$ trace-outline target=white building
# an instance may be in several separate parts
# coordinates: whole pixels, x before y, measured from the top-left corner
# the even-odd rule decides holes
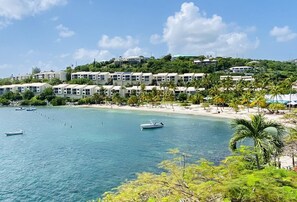
[[[179,77],[177,73],[168,73],[166,77],[167,82],[171,82],[175,84],[177,84]]]
[[[112,96],[117,93],[119,93],[120,96],[124,97],[126,93],[126,89],[124,88],[121,87],[123,86],[113,86],[110,91],[110,96]]]
[[[90,72],[88,75],[88,79],[89,79],[95,83],[97,83],[98,77],[100,73],[101,72]]]
[[[104,90],[104,94],[109,97],[111,96],[111,91],[113,87],[112,85],[104,85],[100,87],[97,87],[97,93],[100,94],[100,91],[103,89]]]
[[[195,87],[189,87],[186,89],[186,93],[189,95],[194,95],[197,91]],[[204,88],[200,88],[200,89],[197,90],[199,91],[206,90]]]
[[[58,84],[60,85],[53,86],[53,92],[54,92],[56,96],[64,97],[64,92],[65,88],[70,84]]]
[[[189,83],[195,80],[199,80],[203,78],[204,76],[205,78],[205,73],[186,73],[184,74],[178,75],[180,80],[181,80],[185,83]]]
[[[157,73],[159,74],[154,74],[153,77],[154,80],[156,81],[157,85],[161,85],[159,84],[167,82],[167,77],[168,73]]]
[[[98,76],[97,75],[97,80],[96,84],[104,85],[108,83],[110,80],[110,73],[108,72],[100,72]]]
[[[34,93],[35,95],[38,94],[42,93],[45,89],[50,87],[52,86],[46,83],[27,83],[25,84],[18,84],[10,85],[0,86],[0,94],[3,94],[7,92],[12,92],[17,93],[15,92],[23,93],[27,91],[30,91]]]
[[[27,74],[25,75],[21,75],[13,77],[12,76],[12,80],[19,81],[27,79],[29,79],[33,76],[31,74]]]
[[[176,85],[181,78],[185,83],[190,82],[194,80],[202,79],[205,75],[204,73],[189,73],[181,75],[174,73],[162,73],[154,74],[150,73],[134,72],[116,72],[112,73],[106,72],[77,72],[71,74],[71,79],[77,79],[84,78],[89,79],[94,82],[94,84],[104,85],[108,84],[124,86],[122,85],[141,85],[139,84],[152,85],[154,80],[156,82],[153,84],[161,85],[159,84],[172,82]]]
[[[130,95],[135,92],[137,96],[138,94],[139,96],[141,89],[141,87],[139,86],[134,86],[130,87],[127,87],[126,90],[126,94]]]
[[[54,79],[54,78],[58,79],[62,81],[66,81],[66,72],[62,71],[56,72],[52,71],[49,71],[45,72],[41,72],[33,75],[33,78],[43,80],[45,79],[50,80]]]
[[[187,87],[176,87],[174,90],[175,95],[177,95],[181,93],[186,93]]]
[[[249,66],[238,66],[234,67],[231,67],[230,70],[234,73],[241,73],[253,70],[253,67]]]
[[[45,90],[47,88],[52,87],[52,86],[46,83],[29,83],[27,84],[22,84],[22,92],[24,92],[28,90],[34,93],[35,94],[39,94]]]
[[[83,96],[87,96],[87,97],[89,96],[93,96],[96,92],[96,90],[98,86],[96,85],[88,85],[82,88],[82,94]]]
[[[140,84],[142,81],[142,74],[144,73],[139,72],[135,72],[131,74],[131,84]]]
[[[153,74],[151,73],[142,73],[142,79],[141,83],[145,84],[146,85],[151,85],[153,81]]]
[[[99,74],[99,72],[93,73],[95,72],[76,72],[71,74],[71,78],[72,80],[75,79],[81,79],[85,78],[83,79],[88,79],[92,80],[93,78],[93,76],[97,76],[95,75]],[[97,77],[94,77],[95,78]]]
[[[8,92],[20,92],[18,90],[18,86],[21,86],[19,85],[2,85],[4,86],[0,86],[0,95],[1,95]]]
[[[138,64],[145,60],[145,57],[141,56],[129,56],[127,57],[120,57],[116,59],[115,59],[114,63],[117,65],[126,64]]]
[[[224,80],[228,78],[231,78],[232,81],[241,81],[239,80],[246,81],[254,81],[254,78],[251,76],[233,76],[228,75],[224,76],[220,76],[220,80]]]
[[[124,72],[113,72],[115,73],[110,73],[110,77],[112,81],[113,85],[122,85],[122,76]]]

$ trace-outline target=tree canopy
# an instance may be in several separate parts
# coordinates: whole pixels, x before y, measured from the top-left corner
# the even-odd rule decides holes
[[[282,202],[297,202],[297,173],[295,172],[282,169],[278,169],[274,167],[266,167],[261,170],[254,169],[251,165],[247,154],[250,152],[248,148],[242,147],[239,152],[223,160],[221,164],[215,165],[205,160],[201,160],[197,163],[185,165],[185,155],[179,152],[175,153],[175,158],[163,162],[159,165],[165,171],[159,174],[145,173],[138,174],[137,179],[127,182],[120,186],[115,191],[105,193],[102,199],[97,200],[103,202],[132,201],[148,201],[152,202],[165,201],[171,202],[172,201],[243,201],[256,202],[260,201],[273,202],[277,201]]]

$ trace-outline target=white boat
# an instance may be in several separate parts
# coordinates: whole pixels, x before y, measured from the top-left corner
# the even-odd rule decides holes
[[[164,124],[162,122],[158,122],[151,120],[150,123],[145,123],[140,125],[141,129],[151,129],[160,128],[164,127]]]
[[[35,111],[37,109],[34,107],[29,107],[31,108],[27,108],[26,111]]]
[[[22,135],[23,134],[23,130],[17,130],[19,131],[6,132],[5,134],[8,136],[18,135]]]
[[[26,108],[23,107],[19,107],[14,109],[17,111],[22,111],[26,109]]]

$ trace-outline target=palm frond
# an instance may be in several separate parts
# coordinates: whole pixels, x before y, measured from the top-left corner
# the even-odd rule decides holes
[[[237,148],[237,142],[241,140],[244,140],[246,137],[246,135],[241,133],[234,133],[232,138],[230,139],[229,144],[229,149],[230,147],[231,151],[235,151]]]

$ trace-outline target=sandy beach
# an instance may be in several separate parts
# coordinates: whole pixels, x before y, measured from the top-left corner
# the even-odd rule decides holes
[[[147,105],[139,106],[135,106],[103,105],[99,105],[93,104],[95,105],[79,105],[78,107],[94,108],[109,109],[119,110],[138,111],[142,111],[162,113],[170,114],[168,113],[176,114],[195,115],[200,116],[217,117],[215,118],[233,119],[240,118],[249,119],[251,115],[259,113],[257,108],[242,109],[236,113],[232,108],[226,107],[222,108],[218,108],[215,106],[210,106],[209,108],[205,109],[199,105],[193,105],[185,107],[176,104],[172,105],[163,105],[155,106]],[[285,123],[283,119],[282,120],[283,115],[269,114],[265,114],[265,117],[269,120],[273,120],[278,122]]]

